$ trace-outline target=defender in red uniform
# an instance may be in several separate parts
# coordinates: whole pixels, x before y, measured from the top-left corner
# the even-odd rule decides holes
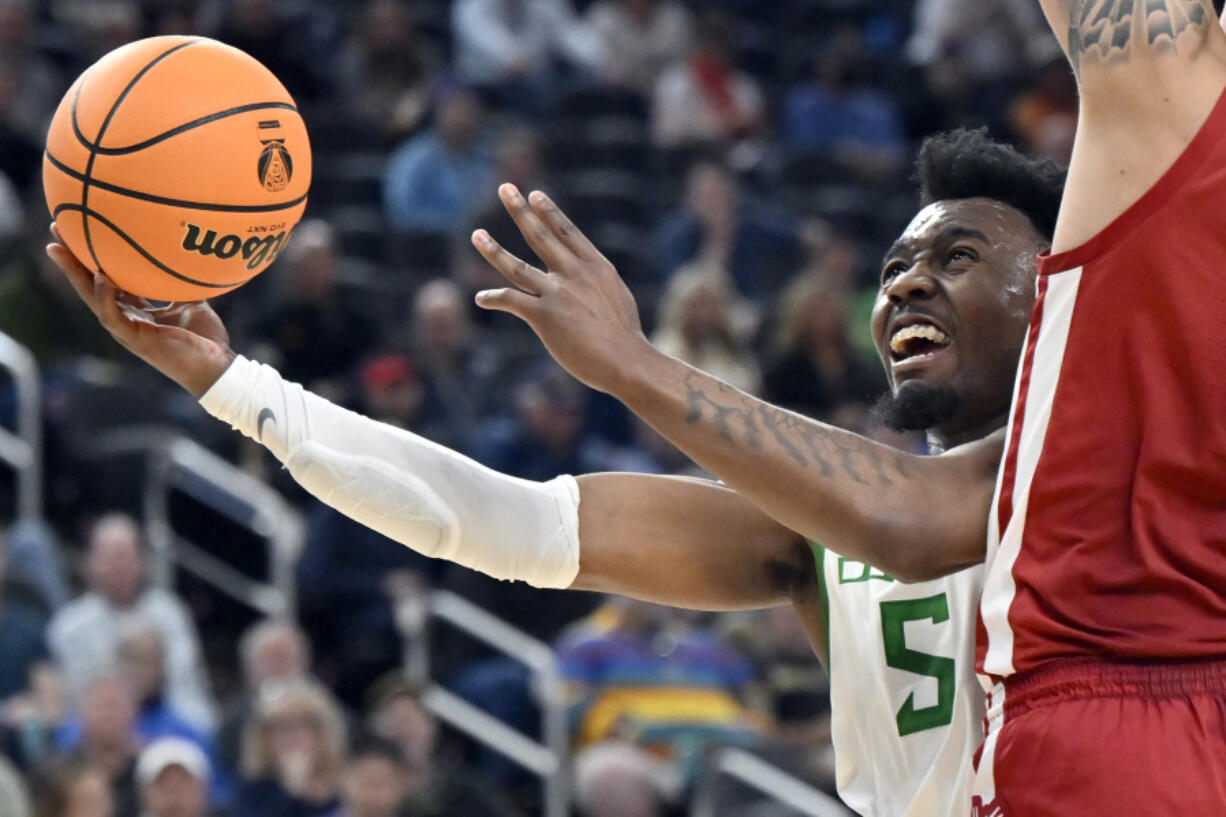
[[[1226,814],[1226,94],[1226,39],[1207,0],[1044,0],[1044,9],[1069,54],[1081,87],[1082,115],[1053,252],[1040,257],[1038,296],[1021,369],[990,524],[978,654],[980,670],[995,681],[989,697],[989,730],[977,771],[975,813],[984,816]]]

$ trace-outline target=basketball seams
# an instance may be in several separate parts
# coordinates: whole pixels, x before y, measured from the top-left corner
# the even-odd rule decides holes
[[[227,205],[174,199],[124,187],[96,179],[87,179],[85,175],[70,168],[47,150],[45,155],[52,165],[70,177],[111,193],[162,205],[206,211],[221,212],[253,213],[274,212],[293,208],[303,203],[309,195],[304,194],[292,200],[265,205]]]
[[[299,111],[293,104],[284,102],[261,102],[248,104],[216,112],[181,125],[138,143],[124,147],[109,148],[98,146],[94,148],[99,155],[106,156],[126,155],[137,152],[185,132],[221,119],[258,110],[271,109],[281,109],[295,112]]]
[[[110,108],[95,138],[96,145],[100,145],[102,139],[114,116],[129,93],[154,66],[175,52],[196,44],[198,39],[179,44],[163,52],[146,64],[126,85]],[[101,263],[94,249],[89,224],[91,213],[88,207],[88,195],[93,168],[98,154],[96,146],[89,146],[90,154],[82,182],[81,207],[83,232],[89,252],[99,270],[103,269]],[[78,132],[76,103],[79,99],[81,89],[87,83],[83,82],[74,97],[73,121],[74,131]]]
[[[63,203],[55,208],[52,215],[54,219],[60,212],[82,212],[84,222],[86,216],[96,219],[127,243],[147,260],[164,272],[173,277],[190,284],[203,287],[221,289],[233,289],[250,279],[245,278],[237,282],[220,284],[200,281],[181,274],[158,259],[142,247],[139,243],[106,217],[97,211],[86,209],[74,203]]]

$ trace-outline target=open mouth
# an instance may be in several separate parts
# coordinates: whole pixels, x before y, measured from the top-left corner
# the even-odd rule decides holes
[[[889,344],[892,360],[897,363],[924,359],[935,355],[949,346],[952,340],[944,331],[929,323],[914,323],[897,329],[890,339]]]

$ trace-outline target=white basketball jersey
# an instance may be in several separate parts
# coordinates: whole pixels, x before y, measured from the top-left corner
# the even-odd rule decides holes
[[[818,548],[828,625],[828,663],[831,683],[832,729],[838,791],[846,803],[864,817],[968,817],[970,810],[971,762],[983,736],[984,693],[974,670],[976,616],[982,581],[982,566],[968,569],[934,581],[906,585],[867,565]]]

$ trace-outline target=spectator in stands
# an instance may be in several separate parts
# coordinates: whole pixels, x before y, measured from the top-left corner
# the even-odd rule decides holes
[[[209,761],[197,745],[189,741],[166,736],[149,743],[138,757],[135,772],[141,806],[141,817],[203,817],[207,814],[210,773]]]
[[[0,533],[0,657],[0,706],[4,706],[14,697],[26,691],[30,683],[32,670],[51,660],[44,633],[48,616],[47,608],[41,608],[41,600],[36,591],[13,577],[7,563],[7,544],[4,536]]]
[[[253,56],[277,76],[299,104],[317,102],[331,90],[330,78],[334,76],[332,57],[338,50],[331,40],[329,27],[316,10],[281,0],[231,0],[223,5],[224,13],[215,37]]]
[[[924,70],[928,89],[943,103],[957,112],[969,110],[990,115],[998,113],[997,92],[1008,87],[1026,72],[1045,64],[1059,53],[1058,42],[1051,36],[1038,5],[1028,0],[920,0],[916,4],[912,34],[906,45],[907,57]],[[976,36],[966,37],[967,31],[974,31]]]
[[[271,300],[267,312],[255,322],[253,334],[259,346],[258,354],[278,366],[285,376],[310,388],[343,399],[347,396],[342,385],[360,359],[370,352],[378,339],[368,316],[352,305],[337,285],[338,250],[334,230],[321,220],[310,219],[297,226],[278,272],[278,282],[285,286],[280,298]]]
[[[428,108],[430,91],[440,58],[429,41],[417,32],[408,5],[402,0],[368,0],[354,29],[339,58],[340,93],[351,111],[365,126],[376,130],[391,143],[404,139],[419,128]]]
[[[385,172],[383,192],[385,213],[389,223],[395,229],[405,231],[420,230],[448,233],[465,219],[492,182],[493,162],[482,140],[483,112],[479,98],[470,88],[451,86],[441,90],[436,103],[433,127],[402,145],[391,155]]]
[[[708,12],[698,19],[693,47],[686,59],[675,63],[660,75],[654,90],[651,120],[652,139],[661,147],[669,148],[695,144],[727,147],[750,146],[763,124],[764,98],[758,83],[732,64],[735,30],[732,19],[718,12]]]
[[[22,692],[6,699],[0,712],[0,740],[3,752],[23,770],[36,768],[57,754],[56,729],[64,719],[65,707],[62,681],[58,672],[50,662],[40,662],[31,667],[28,677],[28,685]]]
[[[765,378],[765,397],[772,402],[814,418],[829,419],[836,407],[849,402],[870,405],[886,388],[877,365],[868,363],[855,347],[849,333],[848,319],[851,303],[846,285],[823,279],[810,271],[797,276],[779,298],[777,309],[779,317]]]
[[[98,358],[118,358],[124,349],[111,341],[91,314],[82,314],[72,301],[77,295],[43,252],[17,251],[6,257],[0,254],[0,324],[4,331],[34,354],[45,374],[61,376],[83,357]],[[4,148],[0,145],[0,157],[4,157]],[[50,472],[49,479],[57,475]]]
[[[137,807],[134,771],[139,746],[136,719],[136,704],[125,680],[115,673],[105,673],[95,676],[85,691],[79,713],[79,730],[69,725],[64,738],[76,738],[63,743],[70,759],[83,762],[103,774],[113,799],[116,817],[134,817]]]
[[[1009,112],[1010,125],[1029,153],[1049,158],[1066,166],[1070,160],[1078,115],[1078,93],[1075,79],[1066,60],[1061,55],[1049,62],[1010,105]]]
[[[452,29],[455,46],[455,65],[461,80],[489,91],[503,104],[526,111],[538,111],[547,101],[555,83],[554,67],[555,59],[580,72],[590,69],[597,57],[596,41],[589,30],[576,18],[570,0],[457,0],[452,9]]]
[[[479,417],[488,412],[498,399],[493,384],[499,374],[499,357],[495,344],[473,325],[470,315],[472,306],[457,284],[447,279],[434,279],[423,285],[414,296],[411,312],[409,346],[423,373],[428,387],[426,412],[447,422],[447,438],[457,442],[466,441],[473,432]]]
[[[243,676],[243,688],[227,707],[218,736],[219,754],[222,768],[232,774],[239,772],[243,737],[258,702],[259,690],[267,683],[294,681],[308,677],[311,661],[311,648],[305,633],[293,623],[277,619],[264,619],[254,624],[245,631],[238,644],[238,656]]]
[[[662,72],[680,54],[688,53],[691,27],[689,12],[676,0],[598,0],[587,10],[587,21],[597,40],[599,48],[597,70],[602,81],[631,89],[644,96],[650,96]]]
[[[21,234],[24,217],[23,207],[17,189],[1,169],[0,172],[0,251],[6,251],[17,242]]]
[[[598,471],[654,471],[656,466],[637,452],[614,446],[586,430],[586,403],[589,395],[580,383],[551,362],[542,362],[538,369],[515,391],[515,418],[497,418],[486,422],[478,432],[473,447],[475,458],[496,470],[527,479],[546,479],[557,473],[583,474]]]
[[[12,763],[0,754],[0,817],[31,817],[32,811],[30,795],[24,778]]]
[[[399,817],[409,789],[404,758],[396,744],[382,738],[367,738],[358,742],[350,754],[342,777],[341,804],[331,817]]]
[[[135,729],[140,742],[145,743],[166,736],[187,740],[208,756],[211,765],[216,767],[216,748],[211,736],[203,733],[196,728],[170,704],[165,693],[165,652],[161,634],[152,622],[133,616],[123,623],[118,650],[118,669],[131,692],[137,708]],[[220,770],[212,778],[211,798],[214,805],[225,805],[232,794],[230,779]]]
[[[63,547],[52,528],[45,521],[37,519],[22,519],[14,522],[7,532],[7,537],[0,535],[0,540],[3,544],[4,564],[7,576],[32,589],[37,595],[37,605],[49,615],[64,605],[70,599],[62,561]]]
[[[558,643],[560,670],[572,686],[574,745],[579,749],[609,740],[624,740],[675,764],[675,769],[688,779],[696,772],[704,744],[746,741],[762,732],[762,721],[744,703],[754,677],[753,667],[711,631],[697,624],[695,614],[616,596]]]
[[[694,163],[687,176],[682,206],[663,220],[654,236],[656,267],[661,280],[666,279],[687,261],[698,260],[728,269],[740,295],[763,305],[799,265],[799,244],[794,223],[743,198],[738,179],[727,166],[707,159]]]
[[[67,84],[54,64],[41,53],[37,46],[40,39],[34,24],[38,4],[33,0],[0,0],[0,172],[9,177],[23,198],[35,190],[40,179],[42,142],[55,107]]]
[[[340,777],[345,761],[346,725],[340,708],[326,689],[312,680],[299,679],[265,684],[261,687],[254,715],[246,730],[241,764],[243,777],[231,810],[231,817],[321,817],[335,811],[339,803]]]
[[[91,63],[111,51],[140,37],[141,33],[141,10],[137,0],[66,0],[53,4],[49,9],[53,18],[71,31],[78,56],[84,56],[86,63]]]
[[[34,777],[32,789],[32,817],[135,817],[135,811],[127,814],[116,810],[113,796],[106,775],[100,770],[87,764],[76,761],[68,761],[40,770]]]
[[[575,801],[582,817],[663,817],[670,801],[676,799],[682,782],[669,766],[632,744],[619,741],[609,741],[589,747],[576,757],[574,765]]]
[[[715,376],[736,387],[751,393],[758,393],[761,385],[761,374],[743,331],[737,327],[737,310],[742,306],[727,274],[720,267],[700,262],[683,265],[669,281],[659,303],[659,324],[651,340],[657,348]]]
[[[359,773],[384,778],[393,770],[400,783],[401,798],[404,803],[403,817],[515,817],[517,810],[482,783],[480,777],[471,773],[458,774],[440,763],[436,742],[438,732],[435,720],[418,701],[416,689],[397,675],[388,677],[372,688],[374,703],[369,716],[369,726],[375,737],[361,745],[352,753],[345,791],[358,782]],[[368,817],[356,812],[352,814],[341,811],[336,817]]]
[[[823,154],[859,178],[876,179],[887,178],[901,168],[909,148],[896,105],[887,95],[870,88],[865,81],[864,72],[868,58],[860,29],[849,23],[838,28],[813,60],[813,77],[809,82],[790,91],[785,102],[781,137],[784,147],[790,150]]]
[[[71,693],[79,692],[94,674],[116,662],[123,618],[136,614],[156,624],[166,648],[166,699],[194,727],[210,734],[215,726],[215,705],[209,693],[199,638],[186,605],[170,591],[146,585],[140,532],[135,520],[126,514],[110,513],[94,522],[87,539],[86,572],[87,592],[60,610],[49,623],[48,637],[51,650],[67,681]]]

